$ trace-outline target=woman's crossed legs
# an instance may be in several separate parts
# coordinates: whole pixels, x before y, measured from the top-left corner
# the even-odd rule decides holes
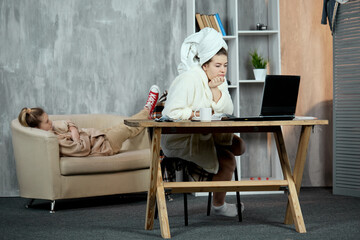
[[[219,169],[218,173],[213,176],[213,181],[230,181],[235,170],[236,166],[236,161],[235,156],[242,155],[245,151],[245,144],[243,140],[238,136],[234,135],[232,140],[232,144],[224,146],[225,145],[216,145],[216,149],[219,163]],[[225,201],[226,192],[213,192],[213,207],[215,214],[229,216],[237,216],[237,211],[235,204],[226,204]]]

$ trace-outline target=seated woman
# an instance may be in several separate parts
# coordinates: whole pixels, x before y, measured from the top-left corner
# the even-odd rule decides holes
[[[197,110],[201,108],[212,108],[213,113],[222,113],[233,114],[233,104],[228,89],[228,85],[225,78],[228,64],[227,53],[228,47],[221,34],[211,28],[205,28],[200,31],[187,37],[181,47],[181,63],[178,67],[179,74],[172,83],[169,89],[166,103],[162,114],[174,119],[191,119],[195,116],[199,116]],[[235,156],[243,154],[245,150],[245,145],[242,139],[235,135],[229,133],[227,134],[178,134],[168,135],[164,134],[161,139],[161,146],[165,156],[182,158],[199,166],[206,171],[213,174],[212,181],[231,181],[236,165]],[[227,204],[225,201],[226,192],[214,192],[212,209],[216,215],[220,215],[232,217],[237,216],[237,209],[236,204]]]
[[[120,150],[124,141],[137,135],[145,128],[141,127],[136,128],[127,126],[122,122],[115,126],[107,129],[79,128],[70,120],[63,120],[53,121],[49,120],[48,115],[42,108],[23,108],[19,114],[18,119],[21,125],[27,127],[32,127],[54,132],[57,136],[59,141],[60,155],[65,156],[83,157],[88,156],[107,156],[117,154]],[[154,85],[150,89],[147,101],[143,109],[138,113],[132,116],[131,118],[142,119],[149,119],[158,99],[160,90],[158,86]]]

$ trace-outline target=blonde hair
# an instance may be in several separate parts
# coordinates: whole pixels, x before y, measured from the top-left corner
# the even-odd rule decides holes
[[[39,125],[41,122],[41,116],[46,112],[41,108],[23,108],[20,113],[18,117],[18,119],[21,125],[25,127],[39,127]]]

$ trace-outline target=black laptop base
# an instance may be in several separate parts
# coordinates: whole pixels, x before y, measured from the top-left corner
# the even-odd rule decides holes
[[[225,121],[266,121],[283,120],[293,120],[294,118],[294,116],[256,116],[254,117],[224,117],[220,120]]]

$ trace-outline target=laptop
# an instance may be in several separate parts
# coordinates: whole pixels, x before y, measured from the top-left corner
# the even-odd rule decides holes
[[[265,81],[263,92],[262,102],[260,116],[230,117],[226,117],[221,120],[236,121],[255,121],[278,120],[291,120],[295,118],[295,113],[297,102],[299,88],[300,82],[300,76],[286,75],[267,75]]]

